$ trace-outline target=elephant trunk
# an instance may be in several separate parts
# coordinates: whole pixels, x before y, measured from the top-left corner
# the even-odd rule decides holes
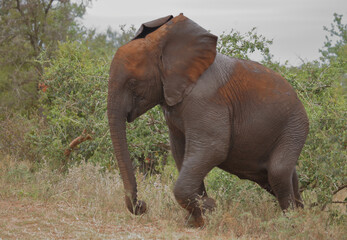
[[[142,214],[146,211],[146,206],[145,202],[137,200],[137,186],[132,164],[129,153],[127,144],[126,133],[126,111],[119,102],[114,97],[115,94],[109,92],[108,99],[108,118],[110,129],[110,133],[118,165],[123,182],[124,185],[126,206],[130,212],[137,215]]]

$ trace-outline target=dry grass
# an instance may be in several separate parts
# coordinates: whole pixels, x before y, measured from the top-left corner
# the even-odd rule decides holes
[[[100,167],[85,163],[70,169],[67,174],[53,172],[46,167],[31,173],[32,165],[28,162],[17,162],[8,156],[0,156],[0,239],[130,239],[342,239],[347,236],[345,215],[330,211],[321,211],[317,208],[289,212],[284,216],[271,196],[264,192],[245,191],[240,193],[241,199],[228,199],[223,191],[210,193],[217,199],[218,209],[207,216],[207,226],[203,229],[193,229],[186,226],[185,217],[186,212],[179,207],[172,194],[172,189],[175,176],[170,168],[162,175],[148,177],[138,174],[139,190],[139,196],[149,204],[149,212],[142,216],[133,216],[126,210],[123,200],[123,185],[119,175],[115,173],[109,173],[101,171]]]

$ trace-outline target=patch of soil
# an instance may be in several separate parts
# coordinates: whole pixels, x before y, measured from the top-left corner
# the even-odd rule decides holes
[[[172,230],[168,232],[163,231],[164,227],[160,221],[154,221],[150,223],[143,223],[139,224],[139,218],[133,217],[130,214],[125,217],[120,217],[119,219],[106,217],[102,219],[95,218],[90,214],[91,210],[84,206],[73,206],[68,202],[44,202],[32,199],[3,198],[0,197],[0,240],[7,239],[167,239],[169,233],[171,239],[201,239],[201,231],[187,228]]]
[[[115,238],[120,239],[130,234],[134,235],[132,239],[139,239],[133,231],[132,226],[123,225],[122,227],[115,224],[109,224],[102,221],[87,217],[83,214],[76,214],[76,209],[71,206],[67,203],[62,202],[54,203],[47,203],[36,201],[29,199],[13,199],[7,198],[5,199],[0,199],[0,239],[87,239],[106,239]]]

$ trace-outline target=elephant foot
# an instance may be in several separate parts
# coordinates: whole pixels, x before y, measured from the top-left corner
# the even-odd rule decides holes
[[[199,228],[203,228],[205,225],[205,221],[203,215],[208,211],[213,211],[216,207],[215,200],[211,198],[207,197],[204,197],[197,201],[198,206],[194,206],[196,207],[192,209],[187,209],[190,213],[186,218],[187,225],[191,227]]]
[[[215,200],[209,197],[204,197],[200,200],[202,200],[202,205],[201,207],[203,211],[204,214],[206,210],[211,211],[213,211],[216,207],[216,205]]]
[[[186,217],[186,224],[188,227],[195,228],[204,228],[205,225],[205,221],[202,215],[198,216],[193,216],[192,214],[188,214]]]
[[[145,202],[140,200],[138,201],[137,202],[134,208],[135,209],[134,214],[136,215],[140,215],[144,214],[147,210],[147,206]]]
[[[304,209],[304,205],[302,201],[300,200],[301,201],[296,201],[295,203],[297,208],[299,208]]]
[[[140,200],[136,201],[136,204],[133,205],[127,198],[126,201],[126,202],[128,210],[132,213],[136,215],[140,215],[144,214],[147,210],[147,206],[145,202]]]

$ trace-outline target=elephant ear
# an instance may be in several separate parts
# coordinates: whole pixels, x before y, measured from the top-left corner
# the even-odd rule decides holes
[[[162,79],[165,99],[167,104],[171,106],[175,105],[181,101],[192,89],[195,83],[201,75],[214,61],[216,54],[217,37],[186,17],[181,14],[165,24],[166,37],[162,46],[162,61],[163,75]]]
[[[147,35],[153,32],[160,27],[172,19],[173,17],[174,16],[170,15],[168,16],[154,20],[149,22],[143,23],[137,32],[136,32],[135,36],[132,40],[138,39],[141,38],[145,38],[146,36]]]

